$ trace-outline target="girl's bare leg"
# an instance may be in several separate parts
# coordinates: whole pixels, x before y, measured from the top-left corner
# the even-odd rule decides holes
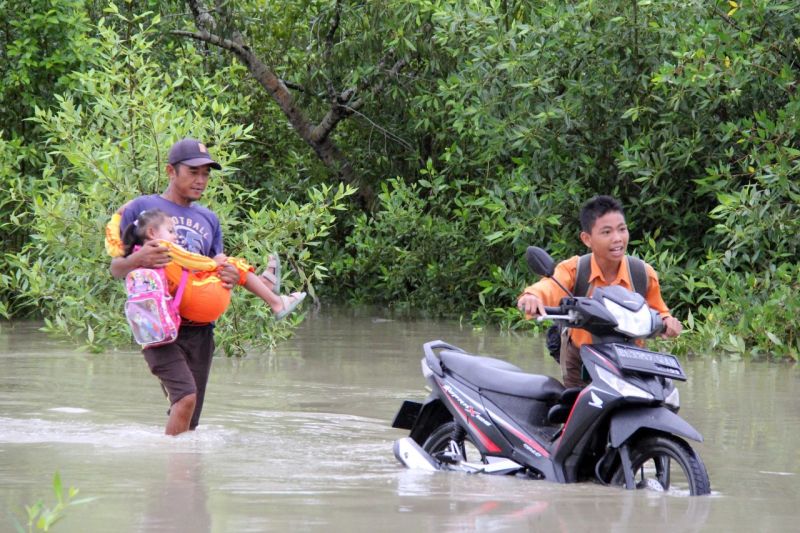
[[[268,304],[275,313],[277,313],[283,310],[283,302],[281,298],[268,288],[261,277],[252,272],[248,272],[244,286],[248,291],[258,296]]]

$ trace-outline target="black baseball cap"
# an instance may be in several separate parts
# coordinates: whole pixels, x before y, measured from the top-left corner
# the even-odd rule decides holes
[[[221,165],[212,159],[205,144],[195,139],[189,138],[185,138],[172,145],[169,151],[168,158],[168,163],[172,165],[179,163],[193,167],[197,167],[207,165],[214,169],[221,170]]]

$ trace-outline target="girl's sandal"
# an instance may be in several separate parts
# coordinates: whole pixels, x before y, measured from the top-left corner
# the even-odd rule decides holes
[[[272,285],[271,289],[274,294],[279,295],[281,286],[281,265],[279,257],[277,253],[273,253],[269,255],[267,268],[260,276],[264,281],[266,283]]]
[[[283,309],[275,314],[276,319],[280,320],[284,318],[294,311],[299,304],[303,301],[306,296],[307,292],[294,292],[289,295],[281,295],[280,298],[283,303]]]

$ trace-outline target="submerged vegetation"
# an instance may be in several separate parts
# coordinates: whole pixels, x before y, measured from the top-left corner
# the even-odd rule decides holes
[[[14,526],[19,533],[38,531],[48,531],[65,516],[67,509],[93,501],[96,498],[76,498],[80,490],[71,486],[67,489],[63,487],[59,472],[55,472],[52,483],[53,492],[56,500],[53,506],[49,507],[44,503],[44,499],[39,499],[33,505],[25,506],[26,518],[25,528],[16,518]]]
[[[622,199],[632,232],[631,252],[649,261],[660,274],[665,299],[688,328],[678,342],[679,351],[775,359],[800,358],[797,312],[800,307],[800,11],[794,1],[595,1],[381,0],[366,3],[330,0],[219,3],[187,1],[0,0],[9,21],[0,31],[0,232],[0,314],[8,318],[41,317],[48,330],[71,336],[94,350],[129,341],[121,315],[122,288],[109,278],[101,228],[114,208],[131,196],[163,190],[165,151],[173,139],[190,134],[207,140],[223,164],[203,199],[221,215],[227,250],[261,264],[269,251],[278,250],[290,265],[289,288],[305,285],[319,299],[386,305],[399,310],[424,311],[512,329],[536,328],[522,319],[512,304],[523,287],[532,281],[521,256],[529,244],[545,246],[556,259],[581,252],[576,216],[581,202],[600,192]],[[241,293],[221,324],[220,346],[240,354],[255,337],[268,346],[291,334],[291,325],[275,324]]]

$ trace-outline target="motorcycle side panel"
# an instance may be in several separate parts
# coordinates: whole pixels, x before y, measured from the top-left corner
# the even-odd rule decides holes
[[[440,385],[455,419],[467,430],[476,446],[487,456],[506,457],[539,473],[542,477],[556,481],[563,481],[554,469],[547,446],[520,424],[498,404],[483,396],[477,391],[464,383],[448,376]],[[517,399],[527,402],[540,403],[529,399]]]
[[[592,385],[590,385],[581,390],[573,406],[572,410],[566,423],[557,449],[554,454],[554,458],[557,463],[565,465],[565,470],[569,470],[572,466],[572,462],[568,461],[569,456],[583,456],[590,441],[589,437],[596,433],[599,425],[603,423],[608,413],[613,412],[613,407],[619,400],[619,395]],[[565,475],[570,480],[572,476],[568,471]]]
[[[485,455],[495,455],[508,456],[511,452],[510,445],[487,414],[481,397],[477,390],[451,376],[446,376],[444,380],[437,379],[438,386],[441,390],[448,409],[452,414],[453,418],[465,428],[471,436],[476,447]]]
[[[530,430],[519,423],[499,406],[488,399],[484,399],[487,414],[502,435],[503,449],[503,455],[535,471],[544,478],[553,481],[563,481],[562,477],[557,473],[550,458],[550,451],[540,435],[533,435]]]
[[[694,440],[700,442],[704,441],[702,435],[687,422],[671,411],[663,407],[638,407],[627,409],[613,416],[610,427],[610,438],[611,446],[618,448],[641,428],[652,429]]]

